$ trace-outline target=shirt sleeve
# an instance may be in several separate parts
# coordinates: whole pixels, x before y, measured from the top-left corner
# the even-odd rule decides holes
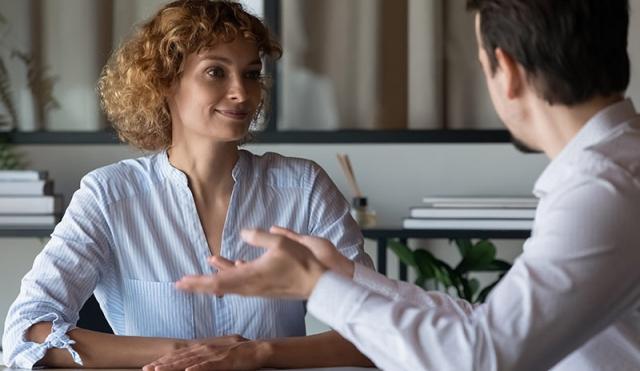
[[[358,284],[367,289],[382,295],[392,300],[401,300],[412,303],[414,305],[428,307],[443,307],[454,306],[461,310],[467,314],[471,314],[475,306],[464,300],[454,298],[446,294],[434,291],[429,292],[429,295],[424,295],[425,291],[420,287],[407,282],[390,279],[372,269],[356,263],[355,265],[353,281]]]
[[[309,198],[309,221],[307,234],[324,238],[330,240],[344,256],[367,267],[373,268],[373,261],[364,251],[364,239],[359,226],[351,216],[349,204],[323,169],[313,162],[310,168],[311,190]]]
[[[640,250],[635,248],[639,239],[637,197],[621,184],[612,184],[605,181],[579,181],[539,212],[533,236],[528,241],[523,254],[484,304],[469,311],[457,305],[439,305],[432,292],[412,291],[418,298],[407,300],[401,295],[384,295],[363,285],[330,272],[321,277],[308,302],[309,312],[329,325],[354,344],[378,366],[385,369],[464,370],[537,370],[550,368],[633,308],[640,299],[640,272],[637,268]]]
[[[76,363],[82,365],[82,360],[73,347],[74,341],[67,336],[68,331],[74,328],[79,316],[79,310],[94,290],[104,267],[108,266],[109,256],[109,239],[106,232],[107,228],[100,199],[100,184],[94,176],[87,176],[82,180],[80,189],[74,194],[62,220],[55,228],[50,240],[35,260],[32,268],[22,280],[20,291],[17,298],[8,310],[2,342],[4,362],[10,368],[32,368],[46,353],[47,349],[56,348],[67,349]],[[25,340],[25,331],[38,322],[52,322],[52,332],[42,344]]]

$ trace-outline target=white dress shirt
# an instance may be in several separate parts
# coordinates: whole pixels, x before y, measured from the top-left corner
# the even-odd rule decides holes
[[[191,339],[236,334],[252,339],[305,335],[305,308],[304,301],[249,298],[232,295],[221,297],[185,293],[175,288],[174,282],[187,274],[208,274],[213,272],[206,259],[211,255],[185,174],[169,164],[166,151],[157,154],[124,161],[93,171],[83,178],[80,189],[75,193],[62,220],[56,227],[49,241],[22,282],[20,293],[8,312],[3,339],[4,361],[10,367],[30,368],[51,348],[67,348],[78,364],[81,360],[66,333],[76,325],[80,308],[93,291],[115,334],[126,335]],[[239,233],[242,228],[268,228],[275,224],[303,233],[320,235],[334,242],[343,255],[370,266],[371,262],[362,249],[363,239],[359,228],[349,213],[349,205],[324,171],[313,162],[269,153],[259,156],[241,150],[232,173],[234,184],[222,235],[220,255],[230,259],[253,260],[262,254],[264,250],[244,244]],[[52,332],[43,344],[26,341],[23,334],[31,325],[43,321],[53,322]]]
[[[435,292],[428,292],[409,284],[391,280],[358,265],[352,281],[330,272],[320,279],[308,303],[309,312],[331,326],[352,342],[381,368],[387,370],[558,370],[577,371],[600,370],[640,370],[640,118],[629,99],[608,107],[593,117],[545,170],[535,185],[534,193],[540,200],[531,237],[525,243],[523,253],[483,305],[474,306]]]

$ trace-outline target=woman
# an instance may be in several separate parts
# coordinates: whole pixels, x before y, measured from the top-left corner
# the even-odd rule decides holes
[[[334,332],[303,339],[305,307],[302,301],[267,300],[256,298],[194,296],[177,291],[173,283],[184,275],[212,273],[206,258],[217,255],[235,261],[256,259],[261,253],[240,240],[239,228],[267,228],[274,224],[330,239],[347,258],[371,263],[362,250],[362,236],[348,213],[348,206],[326,174],[313,162],[270,154],[257,156],[237,148],[248,136],[251,123],[257,120],[264,102],[261,58],[278,58],[282,51],[259,19],[245,12],[240,5],[228,1],[180,0],[166,5],[110,58],[98,87],[106,114],[114,124],[121,139],[141,149],[159,152],[142,158],[128,160],[93,171],[84,177],[64,216],[30,272],[23,278],[21,292],[9,311],[2,342],[7,366],[30,368],[36,365],[67,367],[81,364],[87,367],[140,367],[177,349],[198,343],[237,347],[240,342],[257,358],[249,368],[269,365],[295,367],[316,359],[303,357],[284,364],[265,342],[250,342],[243,338],[257,339],[298,336],[299,340],[281,342],[323,357],[322,363],[367,363],[355,349]],[[98,333],[74,327],[80,308],[93,291],[116,335]],[[317,349],[319,345],[329,353],[325,356]]]

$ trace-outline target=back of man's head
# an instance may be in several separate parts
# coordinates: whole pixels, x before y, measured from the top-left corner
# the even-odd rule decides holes
[[[630,75],[630,64],[627,51],[627,44],[629,17],[629,0],[467,0],[467,9],[476,10],[480,16],[480,37],[493,71],[498,67],[494,50],[499,47],[523,66],[540,96],[551,104],[576,105],[597,96],[605,97],[624,92],[628,86]]]

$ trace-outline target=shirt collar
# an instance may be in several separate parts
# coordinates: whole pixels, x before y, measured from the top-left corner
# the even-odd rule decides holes
[[[572,162],[577,155],[586,148],[602,140],[616,127],[632,118],[637,114],[631,99],[625,99],[604,108],[591,118],[550,164],[546,168],[536,182],[533,193],[538,197],[542,197],[561,180],[561,176],[566,165]]]
[[[157,154],[158,169],[161,174],[170,179],[178,182],[184,185],[188,185],[188,180],[185,174],[170,163],[168,156],[168,150],[164,149]],[[244,150],[238,150],[238,159],[232,171],[232,177],[235,183],[245,173],[248,166],[249,166],[250,154]]]

